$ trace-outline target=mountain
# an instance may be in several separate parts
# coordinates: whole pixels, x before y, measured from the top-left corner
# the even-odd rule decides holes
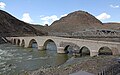
[[[38,31],[34,28],[33,29],[32,25],[19,20],[8,13],[2,10],[0,10],[0,36],[27,36],[40,35],[44,35],[42,32]]]
[[[57,34],[56,33],[58,34],[61,33],[59,34],[64,33],[72,33],[82,31],[88,30],[101,29],[107,29],[120,30],[120,23],[103,23],[96,18],[92,15],[87,12],[83,11],[77,11],[73,12],[64,17],[60,18],[59,20],[55,21],[49,26],[36,25],[32,26],[36,29],[46,33],[53,33]]]
[[[83,11],[77,11],[73,12],[64,17],[63,17],[59,20],[56,21],[51,24],[50,28],[51,32],[72,32],[83,31],[87,29],[87,30],[91,29],[89,30],[94,29],[99,29],[104,28],[104,26],[102,22],[97,19],[92,15],[87,12]]]

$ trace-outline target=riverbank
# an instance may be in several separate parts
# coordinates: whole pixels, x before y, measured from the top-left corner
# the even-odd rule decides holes
[[[67,75],[80,71],[85,71],[96,75],[97,74],[108,67],[109,67],[115,64],[119,64],[118,63],[115,59],[119,57],[120,56],[101,56],[97,57],[91,57],[77,58],[72,57],[72,58],[62,65],[57,67],[44,68],[38,69],[40,70],[25,72],[24,75]]]

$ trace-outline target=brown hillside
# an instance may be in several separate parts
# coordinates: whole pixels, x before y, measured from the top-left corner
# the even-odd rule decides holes
[[[73,12],[64,17],[61,18],[61,19],[54,22],[52,24],[50,27],[53,32],[71,32],[82,31],[88,29],[94,29],[98,28],[99,29],[103,28],[103,26],[102,22],[97,19],[93,16],[87,12],[83,11],[77,11]]]
[[[104,23],[105,27],[111,29],[120,30],[120,23]]]
[[[4,11],[0,10],[0,36],[21,36],[36,35],[43,35],[43,34],[35,29],[29,24],[21,21],[17,19],[11,15]]]
[[[47,35],[50,30],[48,29],[50,29],[49,26],[37,25],[32,25],[32,27],[36,29],[36,30],[41,32],[45,34],[43,35]]]

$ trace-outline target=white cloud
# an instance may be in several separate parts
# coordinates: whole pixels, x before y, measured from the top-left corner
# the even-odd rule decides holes
[[[65,15],[60,15],[60,17],[56,16],[58,15],[46,16],[42,15],[40,16],[40,20],[41,20],[43,25],[48,24],[49,25],[55,21],[60,19],[62,17],[67,16],[67,14],[63,14]]]
[[[29,23],[33,22],[33,21],[30,16],[29,13],[24,13],[23,16],[22,21]]]
[[[6,4],[2,2],[0,2],[0,8],[5,9]]]
[[[61,17],[64,17],[68,15],[69,14],[63,14],[65,15],[61,15]]]
[[[55,15],[51,15],[53,16],[42,16],[41,19],[42,20],[44,25],[46,24],[50,24],[56,20],[60,19]]]
[[[119,8],[119,5],[112,5],[111,3],[110,7],[115,8]]]
[[[111,16],[110,15],[106,13],[103,13],[95,17],[100,20],[105,20],[111,18]]]

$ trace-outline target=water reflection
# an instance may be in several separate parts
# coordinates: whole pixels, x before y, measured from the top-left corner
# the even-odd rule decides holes
[[[56,65],[60,65],[66,62],[66,60],[70,59],[69,58],[67,54],[57,54],[56,59]]]

